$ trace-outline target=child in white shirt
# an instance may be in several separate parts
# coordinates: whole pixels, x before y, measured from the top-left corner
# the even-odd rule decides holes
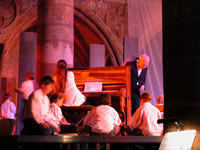
[[[110,106],[111,104],[111,99],[110,95],[106,94],[102,94],[97,101],[97,107],[94,108],[89,112],[88,113],[84,119],[83,124],[86,127],[84,128],[90,131],[88,132],[92,135],[109,135],[114,136],[119,134],[120,130],[121,121],[117,112],[114,108]]]
[[[29,99],[26,103],[24,110],[23,117],[24,128],[22,129],[21,134],[26,135],[51,135],[53,131],[53,130],[47,121],[50,120],[51,116],[50,115],[50,103],[49,99],[47,95],[50,94],[53,89],[54,82],[50,76],[43,76],[40,82],[40,88],[32,93],[29,97]]]
[[[12,134],[15,120],[16,110],[15,104],[11,101],[11,95],[7,93],[5,95],[5,100],[2,104],[1,106],[1,110],[2,118],[4,118],[8,120],[9,120],[10,126],[9,131],[9,135],[10,135]]]
[[[50,101],[51,101],[50,108],[50,114],[52,115],[51,119],[52,118],[49,122],[52,126],[54,126],[56,130],[55,131],[55,132],[60,133],[67,133],[76,132],[76,126],[71,124],[72,123],[68,123],[64,116],[63,116],[61,108],[60,108],[63,104],[63,95],[60,93],[55,93],[55,94],[51,96]]]
[[[142,106],[139,107],[134,114],[132,118],[132,120],[130,126],[128,126],[127,131],[128,134],[131,135],[151,136],[160,136],[163,130],[163,126],[162,125],[157,123],[157,120],[162,118],[161,115],[160,111],[154,106],[151,103],[152,99],[152,95],[147,92],[144,92],[140,97],[140,99]]]

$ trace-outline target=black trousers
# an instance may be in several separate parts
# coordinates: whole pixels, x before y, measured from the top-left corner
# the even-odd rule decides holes
[[[52,135],[53,133],[53,129],[51,128],[45,128],[41,125],[36,122],[35,121],[34,119],[30,118],[28,119],[23,120],[24,126],[24,127],[21,132],[21,135]]]
[[[77,132],[77,128],[76,125],[61,125],[60,128],[61,128],[61,132],[59,133],[76,133]]]
[[[136,111],[139,106],[140,108],[140,95],[139,94],[135,94],[134,97],[131,97],[132,105],[132,117],[133,115]]]
[[[10,119],[6,118],[8,121],[9,119],[9,135],[11,135],[13,131],[14,125],[15,120],[14,119]]]
[[[138,128],[131,129],[128,125],[127,130],[127,134],[129,135],[142,136],[143,136],[142,132],[143,131]]]

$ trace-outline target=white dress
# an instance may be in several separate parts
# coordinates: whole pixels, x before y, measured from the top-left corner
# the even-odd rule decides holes
[[[85,96],[80,92],[75,83],[74,75],[73,72],[69,71],[67,73],[67,78],[66,87],[64,92],[66,100],[64,101],[63,105],[66,106],[79,106],[85,102]],[[56,76],[53,77],[54,81],[56,81]]]

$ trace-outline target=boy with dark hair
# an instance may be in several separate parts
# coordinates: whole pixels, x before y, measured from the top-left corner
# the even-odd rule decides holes
[[[29,96],[29,101],[26,103],[23,116],[24,128],[21,133],[22,134],[41,135],[51,135],[53,131],[51,130],[53,130],[49,124],[46,121],[50,119],[51,118],[50,113],[50,102],[48,96],[47,96],[53,89],[54,82],[50,76],[45,76],[41,79],[40,84],[40,88],[32,93],[30,97]]]

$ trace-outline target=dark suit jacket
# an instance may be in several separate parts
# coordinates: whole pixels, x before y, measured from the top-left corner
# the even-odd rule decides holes
[[[138,60],[136,60],[132,62],[129,62],[125,65],[131,65],[131,97],[135,97],[138,96],[136,97],[140,96],[140,94],[139,90],[141,86],[146,84],[146,77],[148,68],[146,68],[142,69],[140,76],[138,78],[138,72],[136,62]]]

